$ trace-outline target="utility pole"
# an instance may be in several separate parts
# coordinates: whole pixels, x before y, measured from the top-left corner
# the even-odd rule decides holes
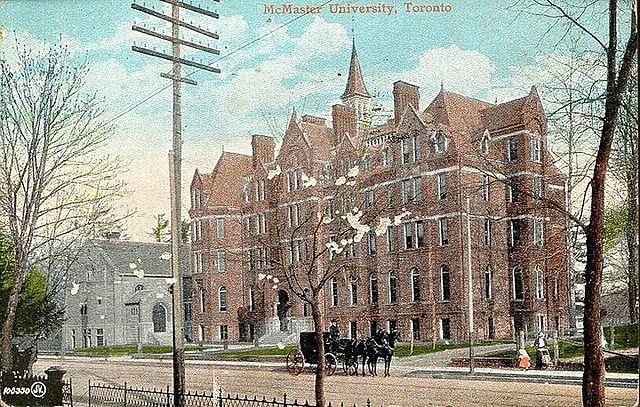
[[[469,342],[469,360],[470,374],[474,374],[474,367],[475,363],[474,356],[474,326],[473,321],[474,317],[473,304],[473,285],[471,249],[471,244],[472,240],[471,237],[470,214],[470,198],[467,194],[466,199],[466,218],[467,240],[467,263],[468,285],[468,320]]]
[[[181,230],[182,226],[181,209],[181,170],[182,150],[181,91],[182,83],[197,85],[194,80],[182,76],[182,64],[211,72],[220,73],[219,69],[204,64],[181,58],[181,45],[196,49],[214,55],[219,55],[219,51],[204,45],[180,38],[180,27],[183,27],[202,36],[215,40],[219,38],[217,34],[180,19],[180,10],[183,9],[215,19],[220,18],[217,13],[177,0],[158,0],[171,5],[171,16],[167,15],[160,11],[134,3],[130,4],[133,9],[171,23],[171,36],[166,35],[134,24],[131,29],[161,40],[172,42],[172,51],[170,55],[150,49],[133,45],[132,50],[136,52],[171,61],[173,66],[170,74],[160,74],[164,78],[171,79],[173,87],[173,116],[172,149],[169,153],[171,209],[171,264],[173,279],[172,287],[173,331],[173,366],[174,406],[179,407],[184,407],[185,381],[184,352],[184,318],[182,284],[182,269]]]

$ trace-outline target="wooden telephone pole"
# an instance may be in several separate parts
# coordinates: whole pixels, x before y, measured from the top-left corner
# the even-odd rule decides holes
[[[170,74],[160,74],[164,78],[171,79],[173,83],[173,124],[172,149],[169,153],[170,173],[171,219],[171,265],[173,277],[172,295],[173,309],[173,366],[174,406],[179,407],[184,407],[185,379],[184,356],[184,317],[182,287],[181,240],[182,229],[181,208],[181,170],[182,151],[181,92],[182,82],[197,85],[195,81],[182,75],[182,64],[218,74],[220,69],[186,59],[181,58],[180,47],[185,46],[214,55],[220,55],[218,50],[180,38],[180,26],[200,35],[215,40],[219,38],[217,34],[180,19],[180,10],[183,9],[215,19],[220,18],[217,13],[177,0],[158,0],[171,5],[171,16],[151,8],[134,3],[130,4],[133,9],[171,23],[171,36],[166,35],[134,24],[131,29],[158,39],[171,42],[173,51],[170,55],[143,47],[132,45],[132,51],[171,61],[173,66]]]

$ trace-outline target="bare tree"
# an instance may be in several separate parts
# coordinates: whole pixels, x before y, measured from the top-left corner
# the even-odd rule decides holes
[[[384,234],[389,226],[400,223],[409,212],[395,214],[388,203],[377,205],[363,197],[362,186],[357,182],[360,171],[360,159],[354,156],[348,168],[334,178],[334,174],[314,168],[308,175],[299,168],[291,172],[281,169],[279,165],[269,171],[267,178],[270,183],[268,187],[277,202],[281,202],[279,195],[292,190],[306,190],[307,197],[304,201],[284,206],[276,205],[269,215],[266,236],[262,230],[251,238],[255,245],[263,247],[268,255],[268,264],[274,275],[258,274],[258,280],[267,281],[275,285],[282,284],[310,307],[314,326],[318,363],[315,380],[316,405],[323,406],[327,403],[324,396],[325,364],[325,352],[323,334],[325,325],[323,304],[326,284],[334,277],[357,270],[360,266],[353,254],[354,245]]]
[[[577,5],[559,0],[533,0],[533,3],[544,17],[551,19],[553,26],[566,23],[565,34],[577,30],[594,42],[606,68],[606,86],[604,103],[598,110],[602,123],[599,130],[599,139],[591,185],[591,195],[589,223],[585,230],[586,244],[584,344],[585,352],[582,397],[584,406],[603,406],[605,398],[604,379],[604,360],[600,342],[600,325],[602,273],[604,261],[603,240],[606,176],[621,105],[632,71],[637,50],[637,39],[636,2],[625,2],[620,6],[617,0],[609,0],[606,10],[598,1]],[[605,35],[596,28],[588,24],[600,21],[595,14],[609,14]],[[629,20],[628,33],[620,33],[619,28],[624,18]]]
[[[70,260],[69,253],[82,237],[96,237],[113,228],[122,219],[113,211],[113,201],[124,193],[124,184],[118,179],[123,167],[118,160],[101,152],[112,131],[102,118],[103,112],[96,96],[83,93],[84,79],[88,70],[86,65],[76,65],[65,47],[57,45],[35,53],[17,44],[14,49],[17,63],[13,64],[4,58],[0,58],[0,182],[0,218],[7,230],[7,235],[13,246],[15,263],[15,282],[9,294],[9,304],[3,321],[1,347],[3,371],[12,368],[11,347],[19,295],[27,272],[32,266],[45,264],[41,269],[49,271],[64,269]]]

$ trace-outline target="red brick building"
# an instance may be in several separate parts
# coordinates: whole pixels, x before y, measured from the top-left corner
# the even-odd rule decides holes
[[[403,339],[464,341],[468,336],[468,271],[471,267],[475,334],[478,339],[513,338],[520,329],[526,333],[568,329],[568,295],[566,261],[566,222],[561,210],[565,202],[564,179],[552,163],[548,152],[546,119],[535,87],[525,97],[500,104],[488,103],[443,90],[424,108],[420,107],[418,87],[401,81],[393,83],[394,115],[384,126],[371,126],[368,93],[354,46],[343,102],[332,107],[331,128],[323,118],[293,114],[276,158],[274,138],[255,134],[252,139],[252,156],[224,152],[211,174],[195,173],[191,187],[194,338],[204,342],[251,340],[255,337],[297,339],[296,332],[313,328],[308,307],[284,284],[274,284],[265,275],[284,277],[273,264],[271,250],[259,242],[274,238],[279,227],[295,228],[305,216],[324,213],[335,204],[330,186],[356,164],[360,170],[357,187],[365,207],[383,202],[411,213],[379,237],[370,232],[342,256],[357,267],[328,280],[322,297],[326,325],[335,320],[343,336],[368,336],[378,328],[397,328]],[[307,243],[282,241],[291,248],[288,262],[305,262]],[[278,169],[281,185],[276,188],[268,172]],[[309,178],[319,180],[317,185],[303,185]]]

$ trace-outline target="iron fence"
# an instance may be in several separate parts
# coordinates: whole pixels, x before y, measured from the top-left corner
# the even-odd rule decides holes
[[[169,387],[162,389],[145,389],[129,387],[125,381],[124,386],[116,386],[105,384],[89,382],[88,407],[107,407],[111,406],[126,407],[170,407],[174,405],[174,395]],[[288,400],[285,393],[282,400],[253,397],[225,395],[220,391],[216,393],[210,392],[188,392],[183,395],[185,407],[316,407],[306,401]],[[354,405],[340,403],[340,405],[329,402],[328,407],[358,407]],[[367,400],[366,407],[371,407],[371,402]]]

